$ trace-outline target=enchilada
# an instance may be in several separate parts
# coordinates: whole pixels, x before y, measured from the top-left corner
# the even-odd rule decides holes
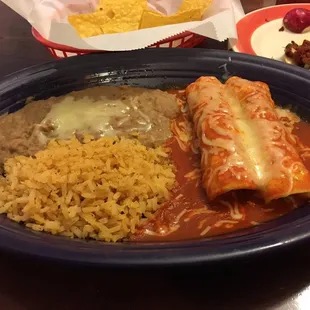
[[[206,189],[208,198],[211,200],[220,195],[232,190],[243,189],[250,189],[254,190],[258,188],[255,177],[256,176],[255,169],[250,162],[244,141],[244,134],[238,127],[238,122],[242,117],[240,114],[241,109],[236,105],[232,105],[225,86],[219,80],[214,77],[201,77],[194,83],[188,86],[186,90],[187,102],[192,115],[196,134],[200,142],[201,154],[201,163],[203,176],[202,185]]]
[[[224,85],[214,77],[202,77],[186,88],[187,100],[194,124],[196,133],[200,143],[202,157],[201,162],[203,174],[203,180],[202,184],[206,191],[209,201],[231,190],[249,189],[259,191],[266,202],[295,194],[310,192],[310,174],[296,150],[294,138],[281,122],[275,108],[268,86],[261,82],[252,82],[236,77],[230,78]]]

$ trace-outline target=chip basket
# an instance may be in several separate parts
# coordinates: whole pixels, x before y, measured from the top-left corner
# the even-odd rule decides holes
[[[59,59],[74,56],[98,52],[98,50],[84,50],[64,45],[59,44],[49,41],[42,37],[36,29],[32,28],[32,33],[35,39],[45,46],[54,58]],[[150,48],[191,48],[198,45],[204,41],[205,37],[189,32],[184,32],[184,33],[176,35],[158,42],[150,46]]]

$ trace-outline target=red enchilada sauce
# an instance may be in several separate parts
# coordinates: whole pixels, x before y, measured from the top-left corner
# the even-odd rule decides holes
[[[293,210],[308,200],[306,196],[298,195],[292,196],[282,199],[271,201],[268,205],[255,191],[245,190],[230,192],[221,196],[212,202],[208,202],[204,190],[201,185],[200,160],[200,155],[192,137],[191,126],[188,114],[185,110],[172,124],[172,130],[175,136],[166,143],[171,150],[171,156],[176,166],[176,179],[178,184],[173,191],[171,200],[161,207],[153,218],[146,221],[129,240],[136,241],[169,241],[208,237],[232,232],[240,229],[258,225],[281,216]],[[310,124],[300,121],[294,125],[293,134],[297,136],[296,145],[307,168],[310,169],[310,143],[306,144],[310,131]],[[176,91],[183,110],[185,106],[184,91]],[[282,121],[289,126],[288,118],[283,117]],[[189,134],[186,136],[181,133],[185,131]]]

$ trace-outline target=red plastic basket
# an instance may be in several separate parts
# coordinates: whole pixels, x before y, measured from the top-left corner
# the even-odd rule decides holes
[[[59,44],[49,41],[42,37],[36,29],[32,28],[32,33],[35,39],[45,46],[47,48],[54,58],[58,59],[63,58],[79,55],[98,52],[98,50],[84,50],[64,45]],[[165,39],[157,43],[150,46],[150,48],[191,48],[198,45],[204,41],[205,37],[189,32],[184,32],[184,33]]]

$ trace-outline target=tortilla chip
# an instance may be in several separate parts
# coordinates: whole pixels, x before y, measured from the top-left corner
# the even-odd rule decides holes
[[[100,2],[95,13],[85,14],[70,16],[68,18],[69,22],[75,29],[81,37],[88,37],[103,34],[107,34],[125,32],[136,30],[138,31],[143,11],[147,8],[147,0],[100,0]]]
[[[112,19],[108,16],[100,12],[96,12],[94,13],[84,14],[68,16],[68,20],[70,24],[74,27],[77,33],[83,38],[95,36],[102,34],[103,32],[100,25],[104,25]]]
[[[179,10],[179,12],[182,12],[191,10],[196,9],[200,9],[201,11],[201,15],[203,15],[205,11],[209,8],[213,1],[214,0],[184,0]]]
[[[137,17],[141,18],[142,14],[142,11],[147,8],[147,0],[116,0],[118,1],[112,0],[100,0],[97,10],[98,11],[105,12],[105,13],[109,12],[113,12],[114,16],[113,18],[117,18],[122,17],[129,15],[133,15],[137,14]]]
[[[162,14],[157,12],[155,12],[149,9],[145,10],[142,16],[140,28],[148,28],[155,27],[172,24],[194,21],[200,21],[204,13],[211,4],[213,0],[184,0],[180,8],[176,14],[168,16]]]
[[[174,24],[192,21],[200,21],[202,16],[201,11],[200,9],[195,9],[191,10],[182,12],[178,12],[177,14],[166,16],[160,13],[152,11],[153,10],[145,10],[143,13],[140,26],[141,29],[145,28],[149,28],[161,26],[165,25]]]
[[[124,16],[116,19],[114,18],[112,19],[107,23],[101,27],[102,31],[102,34],[106,34],[119,33],[137,30],[139,29],[140,22],[141,16],[138,17],[135,13],[130,15]]]

